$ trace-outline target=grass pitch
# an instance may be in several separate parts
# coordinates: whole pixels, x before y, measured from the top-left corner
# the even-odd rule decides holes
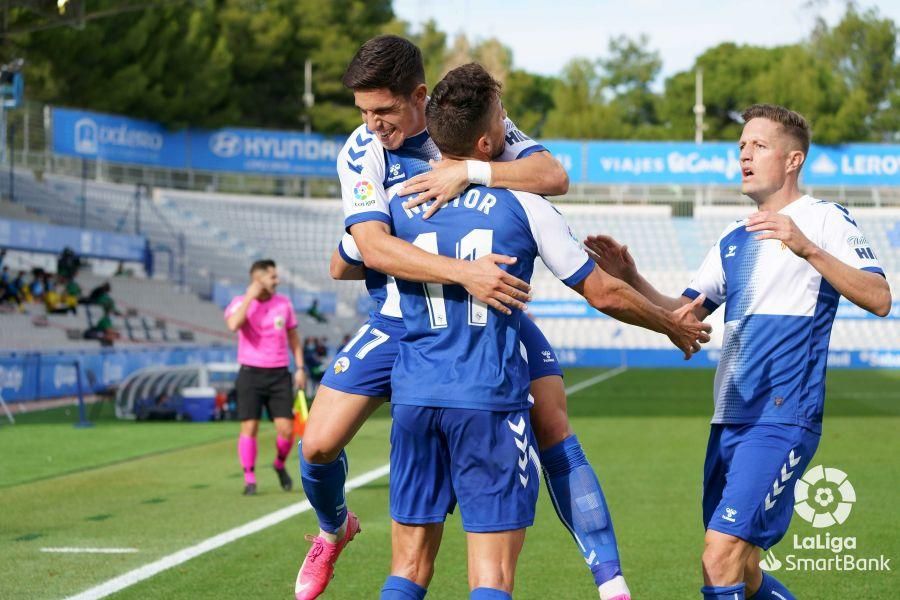
[[[269,466],[274,450],[274,433],[263,427],[258,468],[259,496],[241,497],[242,479],[236,456],[237,423],[128,423],[101,416],[94,429],[74,430],[75,411],[58,409],[19,417],[16,426],[0,426],[0,598],[64,598],[304,499],[296,475],[294,493],[282,493]],[[712,371],[692,370],[631,370],[570,396],[570,417],[591,462],[598,473],[612,511],[624,569],[635,599],[698,599],[700,586],[699,559],[703,544],[700,504],[702,469],[711,405]],[[896,598],[900,585],[894,563],[900,556],[896,494],[900,464],[900,371],[831,371],[829,378],[823,438],[814,462],[846,471],[858,497],[845,524],[818,531],[795,515],[788,535],[773,551],[784,566],[776,574],[800,598]],[[295,573],[308,547],[302,536],[317,529],[313,512],[307,512],[174,567],[109,596],[116,599],[291,598]],[[558,520],[543,489],[536,524],[529,531],[517,575],[516,598],[596,598],[596,589],[573,541]],[[389,566],[388,482],[386,476],[348,494],[348,505],[360,515],[363,531],[344,553],[325,598],[376,598]],[[793,549],[793,539],[824,535],[856,538],[856,548],[845,552],[857,557],[890,559],[891,572],[789,571],[788,555],[814,559],[835,556],[830,550]],[[464,536],[457,516],[450,517],[428,598],[466,598],[467,594]],[[348,449],[352,477],[387,463],[390,419],[384,408],[369,421]],[[41,548],[136,548],[129,554],[50,554]],[[597,375],[599,370],[571,369],[565,381],[570,385]],[[290,460],[296,473],[296,454]]]

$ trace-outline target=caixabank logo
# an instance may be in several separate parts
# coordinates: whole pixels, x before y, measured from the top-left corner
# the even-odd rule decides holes
[[[809,572],[832,571],[886,572],[891,570],[891,558],[859,545],[856,536],[847,534],[853,533],[850,514],[864,509],[864,503],[857,503],[857,493],[846,472],[839,469],[818,465],[809,469],[797,483],[794,490],[794,510],[799,518],[813,528],[812,535],[792,534],[779,545],[779,549],[770,549],[759,563],[764,571],[794,571]],[[789,550],[782,550],[786,544]]]

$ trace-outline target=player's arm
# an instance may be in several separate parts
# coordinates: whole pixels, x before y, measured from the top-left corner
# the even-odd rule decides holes
[[[254,280],[248,287],[240,303],[233,303],[226,311],[225,318],[226,324],[230,331],[236,332],[243,326],[246,321],[248,308],[251,302],[258,297],[262,290],[262,286]]]
[[[505,149],[496,160],[486,163],[446,159],[430,162],[432,170],[414,177],[405,184],[402,191],[402,195],[419,194],[407,200],[406,207],[417,206],[431,200],[436,201],[427,208],[423,218],[428,218],[472,183],[525,191],[545,196],[561,195],[567,193],[569,184],[568,174],[563,166],[542,146],[520,132],[510,120],[506,119],[507,135]]]
[[[368,221],[351,225],[350,231],[364,259],[366,267],[408,281],[461,285],[475,298],[506,314],[511,314],[510,308],[525,310],[524,302],[530,301],[530,286],[525,282],[509,274],[497,265],[502,264],[515,264],[516,258],[497,254],[490,254],[473,261],[465,261],[429,253],[392,235],[387,224],[380,221]]]
[[[361,256],[351,235],[346,232],[332,255],[330,263],[330,274],[333,279],[338,280],[361,280],[365,279],[365,267]]]
[[[678,297],[669,296],[661,293],[638,271],[636,264],[626,245],[622,245],[610,236],[601,235],[587,237],[584,242],[589,254],[596,264],[605,272],[628,283],[632,287],[651,302],[670,311],[675,311],[683,306],[692,302],[692,298],[683,295]],[[702,321],[711,313],[710,306],[703,304],[695,305],[694,312],[695,316]]]
[[[747,222],[747,232],[761,232],[756,239],[777,239],[798,256],[810,263],[837,292],[858,306],[878,316],[885,317],[891,312],[892,300],[890,288],[867,242],[854,247],[850,240],[866,241],[848,214],[839,215],[835,206],[834,213],[827,216],[824,226],[825,242],[842,255],[843,261],[810,240],[789,216],[774,212],[763,211],[752,214]]]
[[[701,322],[694,314],[695,310],[701,309],[705,298],[702,294],[693,300],[688,300],[684,305],[672,310],[666,309],[653,303],[625,282],[606,273],[595,264],[588,276],[570,287],[584,297],[592,307],[620,321],[645,328],[666,335],[672,343],[683,351],[687,360],[701,349],[700,344],[709,341],[710,326]]]
[[[693,310],[702,304],[705,298],[701,295],[691,302],[672,311],[652,303],[624,281],[606,273],[596,265],[572,236],[561,214],[551,205],[538,196],[516,192],[529,220],[529,227],[543,262],[563,282],[584,297],[593,307],[618,320],[652,330],[667,335],[672,342],[685,353],[685,359],[700,350],[700,344],[709,341],[710,326],[701,322],[695,317]]]
[[[521,309],[529,298],[530,285],[506,273],[497,264],[514,264],[515,258],[492,254],[473,261],[464,261],[432,254],[392,235],[390,230],[391,218],[388,198],[383,186],[384,174],[384,160],[376,141],[360,133],[351,137],[338,157],[337,168],[341,184],[346,229],[353,237],[366,266],[391,276],[411,281],[462,285],[473,297],[508,315],[511,308]]]

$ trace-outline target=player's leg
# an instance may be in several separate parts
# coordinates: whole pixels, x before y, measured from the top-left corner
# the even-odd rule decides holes
[[[285,462],[290,452],[293,442],[293,384],[290,372],[285,369],[270,373],[272,378],[268,390],[268,411],[273,420],[276,431],[276,457],[273,463],[273,467],[279,479],[279,483],[284,491],[292,490],[293,482],[285,468]]]
[[[444,523],[433,523],[418,525],[407,525],[392,521],[392,558],[390,575],[386,580],[381,592],[381,600],[419,600],[424,597],[434,572],[434,564],[441,542]]]
[[[391,572],[382,589],[381,600],[419,599],[423,597],[433,575],[435,560],[439,549],[445,517],[455,507],[455,496],[452,490],[448,449],[439,428],[442,409],[425,407],[397,405],[392,407],[390,509],[392,520],[392,561]]]
[[[526,530],[522,528],[517,530],[483,533],[467,533],[468,574],[471,599],[494,599],[511,598],[514,585],[515,572],[518,558],[524,543]]]
[[[591,571],[602,600],[627,600],[630,594],[621,569],[617,543],[607,503],[598,479],[570,425],[567,413],[567,402],[561,369],[552,348],[537,326],[527,319],[523,319],[520,333],[527,352],[532,381],[531,392],[535,402],[531,412],[532,426],[540,448],[541,462],[552,502],[559,518],[572,535]]]
[[[297,587],[309,585],[307,592],[295,594],[297,598],[314,598],[324,590],[333,575],[335,563],[344,548],[360,530],[359,521],[346,505],[345,486],[349,465],[344,449],[362,425],[390,394],[390,375],[404,329],[391,329],[391,324],[369,323],[337,355],[324,376],[312,405],[300,449],[300,466],[303,488],[317,515],[320,531],[318,536],[306,536],[312,543],[298,575]]]
[[[262,407],[252,370],[242,366],[235,383],[237,391],[237,411],[240,422],[240,431],[237,448],[239,461],[243,470],[245,485],[243,495],[254,495],[256,491],[255,465],[257,454],[257,436]]]
[[[397,355],[399,340],[405,331],[402,326],[374,321],[363,326],[358,333],[336,356],[326,372],[312,405],[300,449],[301,475],[304,490],[318,516],[320,527],[320,537],[331,543],[338,541],[343,535],[347,519],[347,511],[344,495],[344,486],[349,466],[344,448],[371,414],[382,405],[385,397],[389,397],[391,371]]]
[[[794,425],[756,424],[755,425],[713,426],[707,456],[704,497],[704,518],[707,529],[706,544],[702,560],[705,586],[701,591],[706,599],[748,597],[757,580],[756,565],[747,573],[746,568],[751,557],[759,559],[755,547],[767,549],[779,541],[787,531],[793,509],[793,488],[812,456],[818,444],[818,435]]]
[[[452,484],[460,505],[461,518],[469,543],[469,580],[473,598],[509,598],[512,592],[516,562],[524,540],[525,529],[533,524],[539,484],[538,467],[533,448],[535,443],[528,412],[524,410],[504,412],[458,409],[445,409],[440,424],[449,450]]]
[[[762,600],[796,600],[795,596],[777,579],[772,575],[763,571],[760,567],[760,561],[761,557],[760,548],[754,547],[747,560],[744,570],[745,593],[747,599]]]

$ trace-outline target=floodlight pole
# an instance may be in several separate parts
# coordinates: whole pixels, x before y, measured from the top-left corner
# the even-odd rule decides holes
[[[306,58],[304,66],[304,91],[302,99],[305,108],[304,123],[304,132],[307,137],[311,134],[311,118],[310,111],[314,104],[314,95],[312,91],[312,61]],[[303,181],[304,197],[308,198],[312,195],[308,175]]]
[[[695,143],[700,144],[703,142],[704,119],[705,109],[703,102],[703,70],[699,66],[696,71],[695,88],[695,103],[693,110],[695,117]]]

